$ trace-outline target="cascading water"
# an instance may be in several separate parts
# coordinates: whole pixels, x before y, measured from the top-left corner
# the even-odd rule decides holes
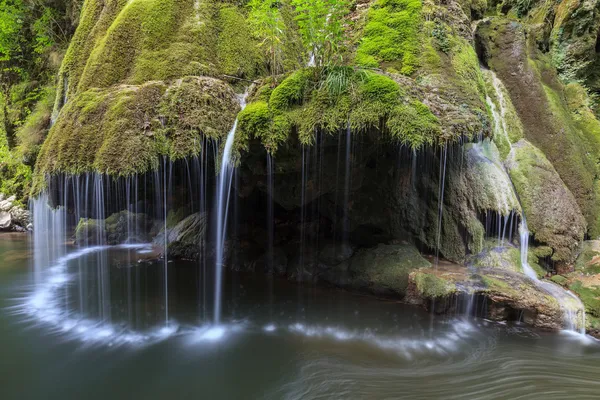
[[[525,215],[523,215],[520,228],[521,252],[521,262],[524,273],[540,287],[554,297],[559,303],[564,315],[565,328],[570,331],[576,331],[585,336],[585,307],[579,298],[571,292],[550,282],[539,279],[535,271],[530,265],[528,261],[529,239],[530,233],[527,226]]]
[[[519,231],[520,235],[520,245],[521,263],[524,273],[539,287],[557,300],[564,314],[564,319],[565,327],[570,331],[577,331],[582,334],[585,334],[585,308],[581,301],[577,296],[561,287],[550,282],[539,279],[535,271],[528,262],[529,242],[530,231],[529,232],[524,212],[523,212]],[[499,136],[510,143],[508,135],[508,124],[506,119],[507,111],[509,104],[504,94],[502,83],[492,70],[482,70],[488,77],[492,84],[496,98],[498,101],[499,109],[489,96],[485,97],[492,114],[494,125],[494,134]]]
[[[220,172],[217,182],[216,202],[217,212],[216,217],[215,244],[216,248],[215,271],[214,313],[213,317],[215,326],[219,324],[221,319],[222,283],[222,273],[224,258],[224,251],[227,221],[229,200],[230,200],[232,179],[234,170],[234,167],[231,162],[231,156],[238,123],[237,118],[232,128],[228,134],[224,148],[223,155],[221,159]],[[239,100],[242,111],[246,105],[247,92],[239,98]]]

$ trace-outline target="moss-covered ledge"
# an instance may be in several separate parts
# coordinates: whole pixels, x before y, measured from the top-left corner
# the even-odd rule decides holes
[[[349,129],[355,133],[373,130],[379,131],[393,141],[414,147],[435,143],[441,133],[440,122],[427,106],[406,91],[391,76],[352,67],[337,67],[324,70],[309,68],[296,71],[273,88],[271,81],[256,90],[249,105],[239,114],[239,133],[237,137],[237,145],[244,150],[251,139],[259,139],[270,153],[274,153],[287,139],[292,132],[296,132],[302,144],[309,145],[314,143],[316,131],[335,134]]]
[[[240,109],[235,93],[229,85],[217,79],[191,76],[169,83],[158,81],[149,82],[139,86],[122,85],[104,89],[91,89],[75,96],[65,105],[42,148],[36,164],[36,174],[34,178],[33,195],[37,194],[44,188],[46,176],[61,173],[73,175],[90,172],[95,172],[117,176],[123,176],[150,171],[158,167],[161,157],[166,156],[173,160],[199,154],[203,137],[217,140],[227,135]]]

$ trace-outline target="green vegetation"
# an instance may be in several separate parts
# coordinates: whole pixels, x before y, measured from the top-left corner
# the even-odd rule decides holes
[[[271,75],[275,75],[283,71],[284,46],[285,32],[286,26],[279,8],[279,0],[251,0],[248,5],[250,9],[248,20],[259,43],[259,47],[267,60],[269,69]]]
[[[23,0],[0,0],[0,192],[10,195],[16,195],[21,202],[26,201],[31,178],[31,169],[40,146],[46,135],[50,120],[49,113],[49,104],[53,102],[53,79],[78,17],[78,11],[81,2],[77,0],[40,0],[35,2]]]
[[[425,272],[417,271],[414,275],[414,280],[420,294],[425,298],[433,299],[436,298],[444,298],[456,292],[456,288],[455,285],[447,281],[441,277],[436,276],[434,273],[429,271]]]
[[[409,75],[415,72],[418,66],[419,52],[419,30],[422,23],[421,13],[422,5],[421,0],[377,0],[369,10],[366,24],[363,35],[356,53],[356,63],[362,67],[383,68],[393,72],[397,71],[405,75]]]
[[[344,18],[349,12],[350,0],[291,0],[291,4],[295,7],[296,17],[295,17],[305,47],[313,58],[315,67],[321,67],[332,66],[341,64],[342,60],[341,54],[345,39],[344,30]]]
[[[298,133],[301,144],[308,145],[313,143],[316,130],[334,135],[348,128],[357,133],[373,129],[381,130],[389,139],[415,148],[436,142],[440,131],[439,121],[423,103],[404,94],[399,84],[389,77],[372,72],[345,67],[331,67],[323,70],[312,68],[302,69],[292,74],[273,90],[268,101],[261,100],[251,104],[240,114],[238,144],[245,148],[251,139],[259,139],[270,152],[274,153],[293,131]]]
[[[78,174],[95,171],[121,177],[156,169],[163,156],[173,159],[197,155],[201,150],[202,136],[215,139],[224,137],[232,126],[239,107],[232,89],[222,81],[204,77],[188,77],[168,85],[157,80],[140,86],[122,86],[105,89],[93,89],[80,93],[68,102],[52,129],[39,155],[36,166],[37,172],[33,190],[37,194],[44,188],[44,175],[56,173]]]

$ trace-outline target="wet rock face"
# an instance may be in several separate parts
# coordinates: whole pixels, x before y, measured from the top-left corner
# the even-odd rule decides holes
[[[596,198],[597,170],[595,158],[598,150],[594,137],[595,133],[595,122],[585,127],[578,113],[572,113],[565,99],[569,97],[567,88],[560,82],[549,58],[538,50],[525,24],[499,17],[487,19],[478,25],[475,36],[476,46],[482,63],[495,72],[506,88],[524,128],[525,139],[540,150],[548,160],[573,196],[590,229],[596,230],[599,215]]]
[[[586,224],[575,198],[566,186],[552,165],[541,152],[525,140],[521,140],[513,148],[507,159],[506,164],[513,182],[519,194],[526,215],[529,228],[536,242],[550,247],[553,251],[551,256],[558,269],[563,269],[574,261],[585,232]]]

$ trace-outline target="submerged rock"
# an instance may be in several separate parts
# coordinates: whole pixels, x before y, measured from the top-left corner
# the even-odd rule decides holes
[[[347,260],[332,266],[322,266],[321,278],[333,284],[360,290],[367,290],[376,294],[395,295],[402,297],[406,294],[409,274],[416,269],[431,267],[430,263],[420,255],[419,251],[412,244],[404,243],[402,244],[381,244],[373,248],[358,251],[354,256]]]

